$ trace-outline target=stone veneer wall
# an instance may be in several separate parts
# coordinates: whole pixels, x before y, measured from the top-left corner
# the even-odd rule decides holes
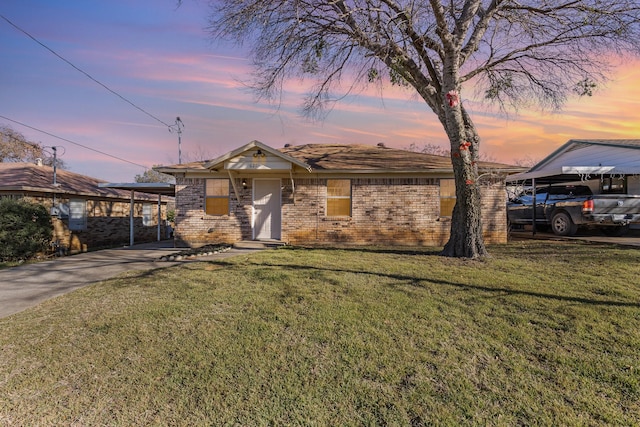
[[[77,196],[72,199],[83,199],[87,201],[87,228],[83,230],[68,230],[68,219],[61,219],[52,215],[52,222],[54,230],[53,242],[57,242],[60,246],[71,253],[82,252],[102,248],[128,245],[130,240],[129,209],[130,211],[129,201],[99,199]],[[157,200],[146,202],[137,201],[134,205],[134,242],[139,243],[157,241],[158,208]],[[52,195],[29,195],[22,194],[13,196],[27,199],[43,205],[49,211],[53,205]],[[152,225],[143,227],[142,218],[143,204],[152,204]],[[166,218],[166,203],[161,203],[161,219],[163,226]],[[63,203],[69,203],[69,198],[65,196],[56,196],[56,205]],[[161,238],[168,238],[166,227],[161,227]]]
[[[450,218],[440,218],[439,178],[352,178],[352,217],[325,217],[326,178],[295,179],[295,194],[293,194],[290,179],[282,177],[282,241],[292,244],[332,243],[442,246],[448,239],[450,227]],[[247,179],[248,188],[241,190],[239,203],[230,185],[230,214],[226,216],[209,216],[204,214],[204,194],[205,180],[197,178],[178,178],[176,185],[176,241],[191,246],[222,242],[231,243],[252,238],[251,223],[251,179]],[[482,186],[482,208],[484,235],[487,243],[503,243],[507,241],[506,209],[506,197],[504,183],[501,179]]]

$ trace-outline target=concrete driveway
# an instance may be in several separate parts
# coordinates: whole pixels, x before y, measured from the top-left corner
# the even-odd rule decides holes
[[[567,236],[563,237],[555,235],[551,232],[537,232],[534,236],[530,230],[524,231],[511,231],[511,239],[526,239],[549,240],[581,240],[593,242],[605,243],[625,246],[640,247],[640,230],[633,230],[621,237],[609,237],[592,230],[584,231],[580,231],[574,236]]]
[[[173,240],[153,243],[136,245],[129,247],[96,251],[0,270],[0,318],[16,313],[53,297],[61,295],[90,284],[111,278],[127,271],[136,270],[146,270],[171,266],[179,262],[159,261],[161,256],[178,252],[183,249],[173,247]],[[197,259],[202,260],[236,255],[248,251],[233,249],[230,251]]]

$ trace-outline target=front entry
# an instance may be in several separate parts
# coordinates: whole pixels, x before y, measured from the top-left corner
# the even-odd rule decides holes
[[[281,184],[280,179],[253,179],[253,240],[280,240],[281,236]]]

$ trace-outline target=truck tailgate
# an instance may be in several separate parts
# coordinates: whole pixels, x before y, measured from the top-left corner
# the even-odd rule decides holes
[[[593,214],[597,215],[600,214],[623,215],[631,214],[632,215],[640,215],[640,196],[620,195],[598,195],[593,196],[594,204],[594,209]]]

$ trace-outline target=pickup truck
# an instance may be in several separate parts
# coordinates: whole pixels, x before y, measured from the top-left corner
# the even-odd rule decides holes
[[[515,227],[521,227],[534,224],[534,216],[537,229],[550,228],[556,235],[567,236],[574,235],[580,227],[599,228],[605,234],[611,236],[620,236],[627,232],[631,223],[640,223],[640,196],[623,194],[600,194],[594,195],[590,187],[586,185],[555,185],[536,188],[536,207],[534,215],[532,191],[524,191],[519,194],[509,198],[507,205],[507,215],[510,226]]]

